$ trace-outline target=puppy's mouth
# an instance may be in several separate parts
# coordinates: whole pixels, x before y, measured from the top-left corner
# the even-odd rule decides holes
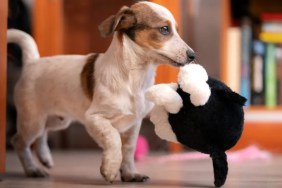
[[[166,56],[162,54],[159,55],[164,59],[165,59],[166,62],[169,62],[167,63],[175,67],[181,67],[189,63],[190,62],[185,63],[181,63],[177,62]]]

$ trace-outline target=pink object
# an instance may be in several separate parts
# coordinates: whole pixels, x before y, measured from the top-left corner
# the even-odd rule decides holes
[[[248,160],[255,159],[266,160],[271,159],[272,156],[271,153],[265,150],[262,150],[260,149],[256,146],[250,146],[244,149],[232,152],[227,152],[228,158],[229,160],[236,161]]]
[[[263,160],[267,160],[271,159],[272,156],[270,152],[263,150],[260,149],[256,146],[250,146],[246,148],[241,150],[235,151],[227,152],[228,160],[233,161],[240,161],[256,159]],[[209,158],[209,155],[204,154],[197,152],[185,152],[187,153],[171,154],[165,156],[153,157],[152,156],[149,160],[155,163],[155,162],[164,163],[170,161],[175,161],[194,160],[200,160]]]
[[[136,161],[139,160],[143,159],[148,153],[149,149],[148,143],[146,138],[140,135],[139,134],[137,141],[136,148],[134,156],[134,158]]]

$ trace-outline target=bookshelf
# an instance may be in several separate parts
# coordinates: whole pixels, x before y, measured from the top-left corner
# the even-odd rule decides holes
[[[264,13],[282,13],[282,2],[278,0],[271,0],[267,1],[259,0],[250,0],[246,1],[238,0],[221,0],[221,35],[222,37],[220,45],[221,46],[220,53],[220,68],[221,66],[220,74],[221,80],[231,86],[233,81],[228,71],[234,69],[230,63],[228,63],[229,57],[228,45],[230,45],[230,40],[229,36],[230,28],[234,28],[234,25],[240,27],[242,22],[239,20],[245,16],[250,16],[253,22],[252,25],[252,38],[259,38],[260,26],[263,23],[260,16]],[[238,149],[253,144],[257,145],[265,149],[268,149],[275,152],[282,152],[282,139],[281,135],[282,131],[282,107],[281,103],[276,105],[269,105],[261,104],[257,105],[251,104],[249,107],[245,108],[245,129],[242,138],[234,149]],[[281,70],[279,70],[278,74],[282,74]],[[264,83],[265,86],[268,83]]]

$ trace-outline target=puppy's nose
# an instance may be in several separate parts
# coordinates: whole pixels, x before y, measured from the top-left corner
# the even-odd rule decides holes
[[[188,51],[186,52],[187,54],[187,59],[189,63],[195,60],[196,56],[194,52],[192,51]]]

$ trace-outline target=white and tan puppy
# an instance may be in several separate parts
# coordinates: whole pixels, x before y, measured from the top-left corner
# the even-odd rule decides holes
[[[180,66],[191,62],[194,58],[194,53],[184,41],[178,35],[175,21],[172,15],[165,7],[149,2],[139,2],[129,7],[122,7],[117,14],[106,19],[99,27],[101,34],[105,36],[114,35],[110,46],[104,54],[70,55],[40,58],[35,42],[29,35],[17,30],[8,30],[8,42],[19,44],[23,51],[24,68],[20,79],[15,88],[15,101],[18,113],[18,131],[12,141],[27,176],[42,177],[49,175],[35,163],[30,146],[35,143],[35,151],[40,162],[48,168],[53,166],[53,162],[47,142],[47,132],[66,128],[72,120],[77,120],[84,124],[88,132],[103,150],[102,164],[100,169],[101,173],[107,181],[112,182],[120,171],[122,181],[146,181],[148,177],[138,173],[135,167],[133,155],[134,153],[136,140],[143,117],[152,109],[152,104],[146,100],[144,94],[146,89],[154,84],[156,65],[162,63],[176,66]]]

